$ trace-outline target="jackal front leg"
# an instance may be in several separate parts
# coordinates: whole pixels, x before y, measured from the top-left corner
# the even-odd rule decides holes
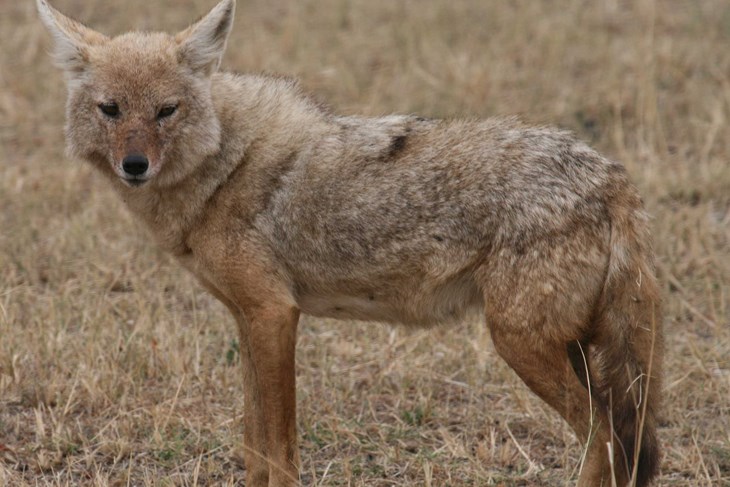
[[[249,466],[260,466],[260,458],[250,458],[263,452],[268,466],[268,487],[281,487],[299,484],[299,458],[296,429],[295,360],[296,331],[299,313],[295,307],[271,306],[244,309],[245,318],[241,332],[241,349],[245,371],[245,427],[253,442],[247,446],[253,450],[246,453],[252,461],[246,461]],[[264,439],[264,444],[253,444]],[[250,485],[258,485],[254,480]]]
[[[299,484],[299,457],[296,429],[295,360],[296,335],[299,311],[287,285],[276,277],[277,273],[271,262],[260,255],[248,253],[239,260],[246,265],[229,264],[216,275],[221,290],[238,322],[245,383],[244,413],[247,485],[258,487],[285,487]]]
[[[296,431],[295,374],[294,366],[296,335],[299,312],[295,307],[274,301],[264,302],[250,298],[251,294],[258,286],[246,286],[248,292],[234,294],[236,301],[208,280],[199,276],[203,285],[228,308],[236,320],[238,326],[244,381],[244,455],[247,472],[246,485],[253,487],[278,487],[298,484],[299,460]],[[277,294],[272,292],[269,297]]]

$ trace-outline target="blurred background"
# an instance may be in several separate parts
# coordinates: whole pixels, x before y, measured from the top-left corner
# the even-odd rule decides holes
[[[236,22],[222,68],[240,72],[269,72],[294,76],[318,100],[345,114],[417,113],[429,117],[482,117],[517,114],[528,122],[564,126],[628,168],[652,215],[659,276],[665,293],[666,362],[665,401],[660,433],[665,450],[659,485],[730,486],[730,3],[726,0],[519,0],[507,2],[472,0],[238,0]],[[48,56],[50,37],[36,17],[34,1],[0,0],[0,485],[232,485],[244,482],[241,376],[235,329],[225,310],[153,244],[101,178],[83,163],[64,157],[64,83]],[[304,318],[298,350],[299,426],[305,485],[561,485],[575,480],[581,451],[569,428],[527,389],[497,357],[481,321],[428,331]],[[180,30],[211,8],[215,0],[128,0],[124,2],[54,0],[58,9],[110,36],[129,30]]]

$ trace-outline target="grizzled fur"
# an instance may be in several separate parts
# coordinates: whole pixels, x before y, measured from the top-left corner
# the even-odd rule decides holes
[[[497,351],[535,393],[559,412],[587,446],[579,486],[618,485],[647,485],[658,470],[659,451],[655,430],[660,388],[662,346],[658,291],[654,276],[646,218],[640,199],[621,165],[606,159],[564,131],[523,125],[511,119],[441,121],[409,116],[374,118],[336,116],[313,103],[290,80],[216,72],[233,22],[234,0],[224,0],[204,18],[178,35],[131,33],[111,39],[61,15],[43,0],[37,0],[40,16],[55,38],[55,59],[65,72],[69,89],[66,132],[71,155],[88,160],[105,174],[135,216],[145,223],[160,246],[169,251],[233,312],[240,331],[245,383],[245,440],[249,486],[279,486],[296,484],[299,464],[295,415],[294,347],[299,314],[428,326],[460,320],[469,309],[484,313]],[[139,181],[126,178],[123,159],[130,154],[143,154],[150,166]],[[101,109],[112,102],[120,113],[110,116]],[[158,115],[165,106],[176,107],[170,116]]]

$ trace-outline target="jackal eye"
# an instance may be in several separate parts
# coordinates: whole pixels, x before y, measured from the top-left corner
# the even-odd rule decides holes
[[[161,108],[157,115],[157,118],[160,119],[166,118],[172,115],[177,109],[177,105],[169,105],[162,108]]]
[[[108,116],[113,118],[118,116],[120,112],[117,104],[113,102],[106,103],[100,103],[98,106],[102,113]]]

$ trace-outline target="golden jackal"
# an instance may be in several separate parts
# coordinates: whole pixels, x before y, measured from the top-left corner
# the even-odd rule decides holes
[[[108,38],[60,14],[43,0],[36,0],[40,16],[55,39],[55,60],[65,73],[68,86],[66,135],[71,154],[88,161],[105,174],[135,216],[146,222],[152,235],[228,307],[238,323],[245,382],[245,446],[249,486],[281,486],[297,484],[299,459],[295,415],[295,339],[299,314],[422,325],[455,321],[472,307],[483,311],[497,351],[534,392],[564,417],[587,448],[579,485],[646,485],[656,473],[660,456],[656,436],[662,349],[659,303],[645,214],[639,197],[621,165],[607,160],[563,130],[525,126],[514,120],[446,121],[403,116],[372,118],[338,116],[313,103],[288,79],[216,72],[233,22],[235,0],[224,0],[196,24],[175,35],[136,32]]]

